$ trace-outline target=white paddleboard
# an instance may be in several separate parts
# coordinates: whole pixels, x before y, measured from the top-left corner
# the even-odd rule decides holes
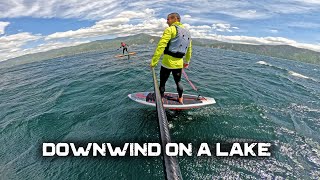
[[[216,102],[214,98],[204,97],[195,95],[183,94],[183,104],[179,103],[177,99],[178,98],[178,94],[177,93],[165,92],[163,100],[163,104],[164,108],[175,110],[183,110],[197,108],[204,106],[215,104]],[[146,105],[152,106],[156,106],[155,101],[156,98],[154,92],[139,92],[137,93],[129,94],[128,97],[133,100],[139,103]]]

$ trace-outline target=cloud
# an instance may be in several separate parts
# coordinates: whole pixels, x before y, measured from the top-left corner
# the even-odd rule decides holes
[[[236,42],[248,44],[254,44],[259,45],[263,44],[268,45],[281,45],[288,44],[286,45],[298,43],[296,41],[281,37],[259,37],[241,36],[219,36],[216,38],[223,41],[232,42]]]
[[[289,11],[302,9],[305,12],[313,6],[309,5],[303,8],[302,0],[294,0],[301,3],[292,4],[291,1],[284,1],[281,3],[274,2],[268,3],[250,2],[248,1],[228,0],[227,4],[224,0],[207,1],[205,0],[196,2],[188,1],[157,0],[143,1],[109,0],[108,1],[100,0],[95,1],[87,0],[73,0],[72,2],[63,0],[55,0],[45,1],[41,0],[27,1],[18,0],[16,1],[8,1],[0,5],[0,18],[34,17],[39,18],[71,18],[97,20],[114,17],[126,10],[127,14],[123,14],[123,17],[129,18],[130,14],[139,14],[141,10],[149,8],[160,12],[167,13],[171,10],[179,12],[184,12],[187,10],[188,14],[183,18],[189,18],[195,14],[201,14],[205,16],[213,13],[217,13],[243,19],[261,19],[270,17],[274,11],[287,13],[286,12],[287,7],[291,7]],[[315,4],[316,0],[307,0],[312,3]]]
[[[1,22],[0,20],[0,35],[3,34],[4,34],[5,30],[5,28],[11,23],[9,22]]]
[[[150,9],[146,9],[146,10],[139,12],[128,11],[124,11],[116,16],[115,18],[111,19],[106,19],[96,22],[93,26],[76,30],[72,30],[64,32],[57,32],[47,36],[45,40],[59,39],[66,38],[74,39],[79,38],[91,38],[108,35],[113,34],[111,35],[130,34],[146,33],[153,34],[157,34],[161,31],[166,27],[166,20],[162,18],[158,19],[154,18],[154,10]],[[143,22],[136,24],[129,23],[133,19],[139,19]]]
[[[75,39],[76,38],[85,38],[96,37],[111,34],[121,30],[121,26],[122,27],[126,26],[121,24],[128,23],[130,19],[126,18],[116,18],[114,19],[110,19],[99,21],[93,26],[87,28],[83,28],[76,30],[72,30],[64,32],[57,32],[47,36],[45,39],[46,40],[58,39],[65,38]]]
[[[7,49],[3,50],[0,50],[0,61],[2,61],[13,58],[28,54],[32,54],[35,53],[48,51],[54,49],[79,45],[84,43],[88,43],[90,41],[72,41],[68,42],[46,42],[43,44],[41,44],[32,48],[27,48],[25,49],[21,47],[22,45],[21,43],[20,46],[16,46],[12,45],[13,44],[7,46]]]
[[[320,1],[318,0],[296,0],[297,2],[301,2],[301,3],[315,5],[319,4],[320,6]]]
[[[74,46],[85,43],[87,43],[90,41],[71,41],[69,42],[48,42],[39,45],[34,48],[24,49],[23,51],[29,54],[30,53],[34,53],[48,51],[54,49],[58,49],[58,48]]]
[[[265,6],[268,11],[275,14],[301,14],[317,10],[319,8],[317,8],[313,6],[303,6],[295,4],[284,3],[282,4],[270,4],[266,6]]]
[[[0,61],[5,60],[10,58],[15,57],[22,55],[23,55],[23,51],[22,53],[23,48],[21,48],[29,42],[34,41],[35,41],[41,38],[41,36],[39,35],[33,35],[29,33],[23,32],[25,33],[20,33],[12,35],[5,36],[1,36],[0,39]]]
[[[33,1],[8,1],[1,4],[0,9],[0,18],[7,18],[26,17],[49,18],[69,18],[92,19],[102,19],[107,17],[116,15],[124,9],[122,5],[127,1],[121,0],[112,0],[104,1],[100,0],[96,1],[86,0],[73,0],[72,2],[63,0],[52,0],[48,1],[38,0]]]
[[[39,18],[72,18],[92,20],[100,20],[108,18],[119,17],[130,18],[131,14],[135,16],[139,15],[144,16],[140,12],[147,8],[154,12],[159,11],[158,18],[164,16],[171,11],[182,12],[187,12],[188,14],[184,15],[183,18],[192,19],[191,17],[207,17],[210,15],[214,15],[219,14],[241,19],[263,19],[270,18],[278,14],[296,14],[314,12],[318,12],[320,8],[320,1],[316,0],[285,0],[279,1],[271,0],[267,2],[251,1],[245,0],[241,1],[235,0],[218,0],[212,1],[202,0],[195,3],[191,1],[177,0],[179,1],[166,0],[134,1],[118,0],[110,0],[106,1],[102,0],[93,1],[87,0],[74,0],[70,1],[60,0],[55,0],[45,1],[41,0],[27,1],[17,0],[15,1],[9,1],[1,3],[0,10],[0,18],[34,17]],[[122,12],[126,10],[126,14]]]
[[[269,3],[260,3],[260,7],[273,16],[278,15],[298,14],[309,14],[313,12],[318,13],[318,12],[320,9],[320,1],[318,0],[294,0],[288,1],[290,0],[286,1],[272,1]]]
[[[0,39],[0,51],[8,50],[9,48],[14,47],[19,47],[26,44],[26,43],[30,41],[34,41],[39,39],[42,37],[39,35],[33,35],[29,33],[23,32],[25,33],[20,33],[12,35],[5,36],[1,36]]]
[[[222,10],[216,11],[222,14],[227,14],[225,15],[233,16],[237,18],[244,19],[264,19],[269,18],[272,16],[266,12],[257,12],[257,10],[251,9],[243,9],[239,8],[239,9],[226,10]]]
[[[199,34],[193,34],[197,37],[200,38],[204,38],[221,41],[226,42],[235,43],[239,43],[257,45],[288,45],[293,46],[299,48],[307,49],[315,51],[320,52],[320,45],[316,44],[314,44],[300,43],[294,40],[289,39],[282,37],[260,37],[240,36],[230,36],[211,34]]]
[[[232,29],[234,29],[238,30],[240,28],[236,27],[232,27],[230,24],[224,23],[215,23],[217,24],[213,24],[212,27],[214,30],[221,32],[232,32]]]
[[[34,35],[29,33],[23,32],[25,33],[20,33],[12,35],[0,37],[0,61],[6,60],[12,58],[32,53],[42,52],[63,47],[75,46],[80,44],[90,42],[88,41],[72,41],[62,42],[46,41],[42,44],[37,45],[34,47],[27,48],[23,47],[26,46],[29,42],[33,42],[38,40],[42,40],[44,37],[40,35]]]
[[[239,30],[239,28],[237,27],[231,26],[231,24],[227,23],[214,23],[216,24],[212,24],[212,26],[205,25],[201,25],[195,26],[188,24],[184,24],[190,31],[195,32],[195,31],[200,32],[205,32],[209,33],[214,31],[217,32],[232,32],[234,28],[234,30]]]
[[[143,11],[138,12],[134,11],[124,11],[117,15],[116,18],[130,18],[132,19],[137,18],[146,19],[154,16],[155,11],[154,9],[150,9],[148,8]]]
[[[320,23],[306,22],[291,22],[293,23],[288,23],[288,26],[291,27],[298,28],[313,29],[319,29],[320,27]]]
[[[274,29],[271,29],[270,32],[273,33],[278,33],[278,30]]]

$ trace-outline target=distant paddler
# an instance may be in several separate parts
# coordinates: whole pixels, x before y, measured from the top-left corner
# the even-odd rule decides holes
[[[127,47],[129,47],[129,45],[128,45],[123,42],[121,42],[121,44],[120,48],[122,48],[123,48],[123,54],[124,56],[124,51],[126,51],[129,55],[128,49],[127,51]],[[118,51],[119,49],[119,48],[117,49]]]
[[[179,13],[170,13],[167,17],[167,23],[169,27],[165,29],[163,34],[154,53],[150,66],[153,68],[156,66],[162,54],[164,54],[161,67],[160,74],[160,85],[159,89],[162,97],[164,96],[165,89],[165,85],[172,71],[174,80],[176,84],[178,93],[178,102],[183,104],[183,87],[181,83],[181,76],[183,68],[188,68],[190,62],[192,51],[192,43],[190,34],[188,30],[184,27],[182,23],[180,23],[181,19]],[[185,56],[185,59],[182,58]]]

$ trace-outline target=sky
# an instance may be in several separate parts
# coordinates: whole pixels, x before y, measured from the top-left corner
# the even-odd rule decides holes
[[[145,1],[123,0],[24,0],[0,0],[0,62],[5,60],[26,54],[46,51],[63,47],[72,46],[97,40],[127,36],[142,33],[161,36],[167,26],[166,21],[167,15],[172,12],[178,12],[181,16],[181,21],[190,31],[192,38],[203,38],[236,43],[278,45],[288,45],[320,52],[320,0],[216,0],[212,1],[202,0],[195,1],[175,0],[153,0]]]

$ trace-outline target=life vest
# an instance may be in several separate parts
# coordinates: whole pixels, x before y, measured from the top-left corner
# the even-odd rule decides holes
[[[185,55],[190,44],[191,38],[189,31],[177,25],[173,25],[176,27],[177,33],[176,37],[175,37],[169,41],[164,51],[164,54],[167,54],[173,57],[180,58],[181,58]]]
[[[121,46],[124,47],[127,45],[125,43],[121,43]]]

